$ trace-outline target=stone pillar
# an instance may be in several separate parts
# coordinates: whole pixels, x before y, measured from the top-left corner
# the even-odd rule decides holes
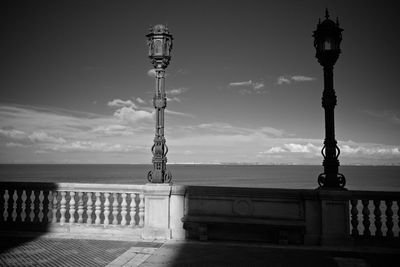
[[[305,218],[306,226],[304,238],[304,245],[320,245],[321,227],[322,229],[321,222],[321,203],[319,199],[316,190],[314,194],[307,195],[304,201],[305,209]]]
[[[173,186],[172,186],[170,202],[170,227],[173,240],[174,239],[185,239],[185,231],[183,228],[183,224],[182,219],[184,215],[185,201],[186,186],[179,186],[175,185]]]
[[[146,184],[144,188],[145,200],[145,208],[144,227],[142,235],[142,239],[171,239],[171,231],[169,223],[170,221],[170,206],[171,184],[151,184]]]
[[[321,239],[320,241],[321,245],[343,245],[350,244],[351,241],[350,236],[349,206],[349,192],[341,190],[319,190],[320,199],[321,203],[321,221],[322,225],[321,230]]]

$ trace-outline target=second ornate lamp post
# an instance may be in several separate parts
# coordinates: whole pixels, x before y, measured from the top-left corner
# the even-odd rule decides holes
[[[338,158],[340,153],[335,137],[334,114],[334,109],[337,104],[337,99],[333,85],[333,68],[340,54],[340,43],[342,39],[342,33],[343,29],[340,28],[338,20],[335,22],[329,19],[329,14],[327,9],[324,22],[319,21],[317,28],[313,33],[314,41],[314,45],[316,49],[316,57],[319,63],[323,66],[324,74],[324,89],[322,99],[322,105],[325,111],[325,138],[323,148],[321,152],[324,158],[323,162],[324,172],[319,175],[318,179],[318,183],[321,188],[335,188],[339,189],[344,188],[346,181],[344,175],[338,172],[339,166],[339,162]]]
[[[153,156],[152,162],[153,164],[153,170],[148,172],[148,180],[152,183],[167,183],[171,182],[172,176],[170,172],[166,168],[168,149],[164,135],[164,111],[167,105],[167,101],[164,87],[165,71],[166,68],[169,64],[171,58],[170,54],[172,47],[172,42],[173,38],[166,26],[162,25],[156,25],[150,29],[150,33],[145,36],[148,38],[149,53],[149,57],[155,69],[155,74],[156,81],[155,94],[153,99],[153,103],[156,113],[156,120],[154,144],[151,149]]]

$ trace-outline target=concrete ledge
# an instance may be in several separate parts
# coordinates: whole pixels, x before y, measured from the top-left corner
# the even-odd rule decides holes
[[[165,228],[159,228],[149,227],[145,227],[142,232],[142,233],[141,237],[146,240],[164,240],[171,239],[171,229]]]
[[[46,234],[59,234],[75,236],[84,235],[88,238],[92,238],[102,236],[102,239],[116,239],[118,240],[122,238],[127,239],[137,240],[141,239],[141,234],[144,228],[134,228],[127,226],[118,226],[110,225],[106,227],[102,225],[84,225],[74,224],[70,225],[68,224],[64,225],[54,224],[50,224]]]

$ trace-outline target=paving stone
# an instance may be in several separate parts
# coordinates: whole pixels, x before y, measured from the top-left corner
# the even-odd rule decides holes
[[[334,259],[338,265],[338,267],[370,267],[370,266],[364,259],[356,258],[349,258],[335,257]]]
[[[136,251],[141,251],[146,248],[158,247],[162,244],[129,241],[97,240],[67,239],[47,238],[40,238],[33,240],[26,240],[20,237],[20,240],[12,239],[13,247],[10,248],[10,244],[4,239],[0,239],[0,248],[2,248],[3,253],[0,254],[0,266],[8,266],[12,267],[23,266],[67,266],[75,267],[79,266],[90,267],[94,267],[105,266],[117,258],[122,254],[132,248]],[[137,255],[133,251],[124,263],[126,263]]]
[[[151,256],[150,254],[144,254],[140,253],[135,256],[135,257],[125,264],[124,263],[123,267],[133,267],[140,266],[145,260]]]

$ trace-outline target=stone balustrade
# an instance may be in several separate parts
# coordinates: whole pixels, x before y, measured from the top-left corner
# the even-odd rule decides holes
[[[310,245],[350,245],[354,244],[379,245],[400,245],[399,228],[399,210],[400,192],[386,192],[343,190],[288,189],[186,186],[163,184],[129,185],[105,184],[34,183],[0,182],[0,232],[12,230],[19,232],[24,231],[54,232],[103,235],[118,235],[126,237],[149,239],[179,239],[208,236],[211,240],[214,237],[224,240],[239,238],[246,240],[253,235],[258,241],[259,233],[263,233],[267,240],[277,240],[282,243],[292,243]]]
[[[11,226],[16,226],[19,230],[23,229],[34,230],[41,229],[48,231],[50,224],[53,229],[57,228],[61,229],[71,225],[81,226],[90,226],[108,228],[143,228],[145,218],[144,185],[91,184],[65,183],[26,183],[0,182],[0,205],[1,209],[0,224]]]
[[[386,192],[364,191],[351,191],[350,208],[351,235],[355,238],[361,237],[366,238],[370,237],[383,238],[399,238],[400,219],[400,212],[399,208],[400,204],[400,192]]]

